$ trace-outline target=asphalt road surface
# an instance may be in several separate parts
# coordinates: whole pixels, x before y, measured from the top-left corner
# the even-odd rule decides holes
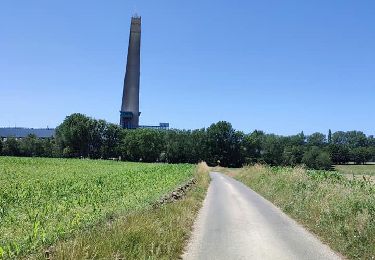
[[[194,226],[193,234],[185,253],[182,259],[270,259],[274,260],[285,259],[341,259],[338,255],[293,220],[287,216],[271,203],[241,183],[225,175],[215,172],[210,174],[212,180],[205,201]]]

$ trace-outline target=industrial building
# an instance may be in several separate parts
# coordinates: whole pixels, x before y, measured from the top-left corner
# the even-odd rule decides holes
[[[143,125],[142,127],[139,123],[139,118],[141,114],[139,110],[139,102],[140,80],[140,62],[141,40],[141,16],[135,15],[131,18],[131,22],[128,48],[126,69],[123,87],[123,92],[121,108],[120,113],[120,127],[130,129],[142,128],[165,129],[169,129],[169,123],[161,123],[156,126],[149,126]]]

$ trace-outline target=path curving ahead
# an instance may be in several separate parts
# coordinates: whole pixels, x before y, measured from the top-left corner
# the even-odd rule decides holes
[[[241,183],[223,174],[214,172],[210,174],[212,180],[205,201],[194,226],[193,234],[183,259],[260,259],[299,259],[341,259],[329,247],[323,244],[315,237],[294,221],[283,213],[271,203]]]

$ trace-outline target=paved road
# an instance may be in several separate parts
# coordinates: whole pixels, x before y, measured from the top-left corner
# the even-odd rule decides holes
[[[211,173],[211,183],[203,206],[194,227],[192,238],[187,248],[187,252],[183,255],[183,259],[269,259],[276,260],[287,259],[341,259],[325,245],[269,202],[241,183],[227,176],[217,173]]]

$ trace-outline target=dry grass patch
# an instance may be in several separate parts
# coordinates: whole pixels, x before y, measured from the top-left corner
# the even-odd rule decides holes
[[[375,185],[375,164],[357,165],[349,164],[351,165],[337,165],[335,166],[335,170],[342,174],[346,177],[351,180],[362,180],[371,182]]]
[[[242,169],[243,168],[227,168],[225,167],[218,166],[214,167],[209,167],[209,170],[215,172],[219,172],[224,173],[231,177],[235,177]]]

